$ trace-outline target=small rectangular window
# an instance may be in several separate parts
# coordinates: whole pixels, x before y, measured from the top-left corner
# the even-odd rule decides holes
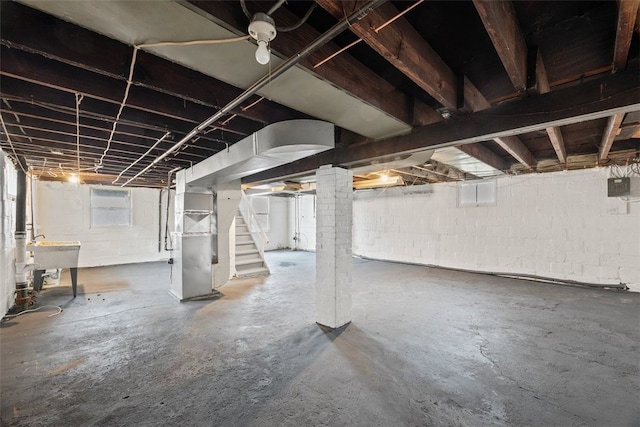
[[[127,227],[132,225],[131,200],[131,194],[129,190],[118,190],[91,188],[91,227]]]
[[[496,205],[496,180],[488,180],[486,181],[460,183],[458,187],[458,206],[462,207],[465,206],[479,206]]]

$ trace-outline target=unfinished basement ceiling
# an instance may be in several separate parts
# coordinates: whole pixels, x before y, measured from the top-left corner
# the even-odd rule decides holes
[[[207,127],[130,184],[161,187],[170,169],[190,167],[272,123],[294,119],[316,118],[336,124],[336,148],[243,178],[244,184],[295,179],[312,174],[318,166],[327,163],[361,168],[406,158],[412,153],[436,148],[430,167],[448,166],[466,178],[499,174],[541,172],[640,161],[640,110],[638,1],[550,2],[487,2],[479,1],[384,2],[364,17]],[[122,183],[150,165],[152,161],[285,60],[296,55],[343,18],[365,5],[362,1],[318,0],[308,19],[296,30],[279,33],[271,43],[271,64],[263,67],[254,60],[255,42],[246,40],[216,45],[141,47],[137,52],[131,80],[128,86],[134,47],[143,43],[221,39],[246,35],[248,22],[240,1],[148,1],[80,2],[27,0],[0,3],[1,20],[0,109],[4,124],[0,145],[11,157],[21,156],[39,179],[61,179],[75,171],[86,183]],[[271,14],[278,27],[299,23],[314,1],[288,1]],[[276,1],[246,1],[248,13],[266,12]],[[407,177],[418,172],[407,167],[400,170]]]

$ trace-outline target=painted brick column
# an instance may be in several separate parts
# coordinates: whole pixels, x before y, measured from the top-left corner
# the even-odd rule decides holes
[[[316,316],[318,324],[332,328],[338,328],[351,322],[352,239],[352,171],[327,165],[320,168],[316,174],[317,185],[316,192]]]

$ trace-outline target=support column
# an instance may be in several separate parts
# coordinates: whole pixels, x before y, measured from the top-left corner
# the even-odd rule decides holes
[[[352,223],[352,201],[353,197],[352,184],[352,171],[327,165],[320,167],[316,174],[316,316],[318,324],[332,328],[338,328],[351,322]]]

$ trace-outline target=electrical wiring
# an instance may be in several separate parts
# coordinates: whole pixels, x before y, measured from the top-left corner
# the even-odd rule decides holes
[[[133,82],[133,78],[138,52],[141,49],[153,47],[172,46],[188,46],[201,45],[218,44],[242,41],[247,39],[251,36],[245,36],[227,39],[206,40],[202,40],[175,42],[167,42],[147,43],[136,45],[134,47],[130,67],[122,102],[121,102],[117,113],[104,151],[100,158],[97,166],[103,166],[103,161],[109,151],[116,129],[125,106],[129,95],[131,86]],[[122,172],[116,180],[117,181],[122,174]]]
[[[4,133],[15,157],[16,162],[17,162],[24,173],[27,174],[27,172],[19,159],[12,142],[4,121],[2,114],[0,114],[0,120],[2,127]]]
[[[75,94],[76,106],[76,147],[77,167],[79,173],[80,171],[80,126],[79,113],[80,105],[84,97],[82,94],[77,93]]]
[[[63,311],[61,307],[60,306],[50,305],[43,305],[45,306],[38,307],[34,309],[29,309],[13,315],[8,315],[4,316],[5,320],[7,318],[14,318],[24,314],[37,311],[44,308],[51,307],[56,308],[59,310],[58,311],[47,316],[48,317],[52,317],[58,315]]]
[[[102,167],[104,158],[107,154],[110,148],[112,140],[116,130],[116,128],[123,110],[126,104],[132,82],[135,65],[138,49],[138,47],[134,47],[129,73],[123,99],[120,105],[113,124],[109,137],[107,141],[106,147],[102,155],[99,160],[98,165]]]
[[[150,43],[140,44],[135,46],[136,49],[142,49],[151,47],[172,46],[187,46],[204,45],[219,44],[236,42],[241,41],[247,40],[251,37],[248,35],[238,37],[225,39],[199,40],[190,41],[174,42],[164,42]]]
[[[276,27],[278,32],[288,32],[293,31],[297,29],[305,23],[317,5],[318,4],[314,2],[309,8],[303,17],[296,23],[290,26],[286,27]]]
[[[163,136],[156,141],[148,150],[126,168],[119,173],[115,180],[112,181],[112,184],[115,184],[122,176],[125,172],[135,165],[145,157],[152,151],[162,142],[172,134],[170,132],[166,132]]]

